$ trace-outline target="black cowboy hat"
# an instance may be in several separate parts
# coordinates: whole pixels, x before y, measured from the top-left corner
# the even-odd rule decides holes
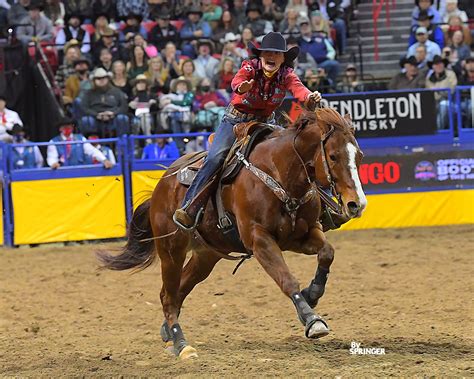
[[[259,12],[260,16],[262,14],[262,10],[260,8],[258,4],[251,2],[247,7],[245,12],[247,16],[250,11],[255,11]]]
[[[262,42],[260,48],[258,48],[251,42],[248,43],[248,47],[254,55],[259,56],[261,52],[266,51],[279,52],[284,53],[285,59],[285,63],[291,63],[298,57],[300,49],[297,45],[287,50],[287,43],[285,39],[281,33],[277,32],[270,32],[263,37]]]
[[[55,127],[57,129],[59,129],[64,126],[69,125],[76,126],[76,121],[70,118],[65,117],[56,122]]]
[[[210,52],[211,56],[215,50],[215,45],[211,40],[207,39],[201,39],[203,40],[198,40],[197,44],[197,48],[199,51],[200,46],[206,45],[210,47],[211,53]]]
[[[33,10],[38,10],[42,11],[44,10],[44,6],[43,6],[42,2],[38,1],[32,1],[26,8],[28,11]]]
[[[415,4],[418,8],[419,5],[419,1],[421,0],[415,0]],[[431,4],[432,6],[434,2],[434,0],[430,0]]]
[[[428,67],[431,69],[434,64],[440,63],[444,63],[445,67],[447,67],[449,63],[449,60],[438,55],[435,55],[433,58],[433,60],[428,62]]]
[[[170,20],[171,18],[171,14],[170,10],[166,7],[163,8],[159,9],[158,9],[154,11],[152,15],[153,19],[157,19]]]
[[[11,130],[7,130],[7,133],[11,135],[15,135],[17,134],[25,131],[23,126],[22,125],[15,123],[17,124],[14,124]]]
[[[189,7],[186,12],[186,16],[188,16],[190,14],[199,14],[201,16],[204,14],[199,6],[192,5],[194,6]]]
[[[123,17],[122,16],[122,20],[126,22],[129,19],[136,19],[139,25],[143,20],[143,16],[139,14],[134,13],[130,13]]]
[[[76,18],[80,20],[80,24],[82,24],[84,21],[84,16],[76,12],[71,12],[70,14],[66,14],[64,20],[65,24],[69,24],[68,23],[71,18]]]
[[[104,12],[98,12],[100,13],[96,13],[93,18],[93,24],[95,24],[98,18],[101,17],[105,17],[107,19],[107,23],[110,24],[110,15],[108,13]]]
[[[413,56],[409,56],[411,57],[405,57],[401,58],[400,63],[400,67],[403,69],[405,64],[410,64],[414,66],[418,66],[418,63],[415,57]]]
[[[73,66],[74,67],[79,64],[85,63],[87,64],[89,69],[91,68],[91,63],[87,58],[81,57],[83,58],[79,58],[75,60],[74,59]]]
[[[424,10],[421,10],[419,13],[418,18],[414,17],[414,20],[419,21],[432,20],[434,16],[433,15],[429,15],[428,11]]]

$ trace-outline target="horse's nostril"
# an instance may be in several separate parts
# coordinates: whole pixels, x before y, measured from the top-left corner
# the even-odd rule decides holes
[[[358,212],[360,208],[358,204],[356,202],[352,201],[350,202],[348,202],[347,207],[349,211],[352,215],[356,215]]]

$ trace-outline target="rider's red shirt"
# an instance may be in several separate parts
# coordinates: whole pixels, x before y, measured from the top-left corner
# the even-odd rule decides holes
[[[232,81],[232,89],[234,93],[231,103],[236,109],[244,113],[254,114],[258,116],[270,116],[282,103],[288,90],[297,100],[302,102],[306,101],[311,92],[300,80],[291,67],[282,67],[273,77],[269,78],[264,75],[260,60],[254,59],[244,61],[241,67]],[[242,94],[237,93],[237,89],[243,81],[247,81],[252,79],[256,80],[253,86],[248,92]]]

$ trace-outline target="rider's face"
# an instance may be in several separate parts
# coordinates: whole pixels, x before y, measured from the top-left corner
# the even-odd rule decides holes
[[[274,72],[278,70],[283,63],[284,61],[284,53],[281,52],[263,51],[260,56],[262,63],[262,65],[265,70],[269,72]]]

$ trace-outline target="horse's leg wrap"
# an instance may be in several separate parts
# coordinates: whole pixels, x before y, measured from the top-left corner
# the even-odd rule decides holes
[[[306,337],[310,337],[309,334],[312,327],[316,322],[322,322],[328,331],[329,329],[327,323],[318,315],[314,313],[314,312],[310,307],[301,293],[302,292],[298,292],[290,296],[295,306],[300,320],[305,327],[305,333]]]
[[[179,355],[183,349],[187,346],[187,343],[184,337],[184,335],[181,328],[179,324],[174,324],[170,329],[170,331],[174,347],[174,351],[176,356],[180,356]]]
[[[162,339],[164,343],[171,341],[173,337],[172,336],[171,331],[168,325],[166,320],[164,320],[160,330],[160,334]]]
[[[313,279],[308,287],[302,290],[302,295],[305,299],[308,304],[311,308],[315,308],[317,304],[319,299],[324,295],[325,287],[329,273],[329,269],[319,266],[318,267],[314,280]]]

